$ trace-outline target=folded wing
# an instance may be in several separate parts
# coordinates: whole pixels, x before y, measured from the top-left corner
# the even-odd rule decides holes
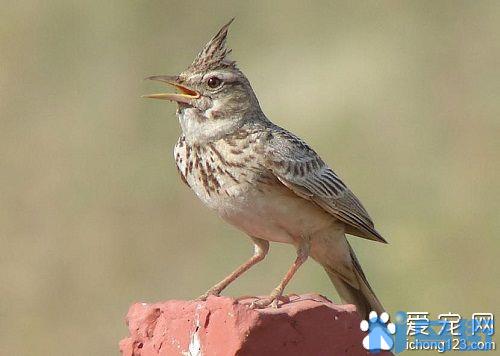
[[[267,138],[267,156],[266,167],[286,186],[298,195],[315,203],[336,218],[344,222],[347,228],[347,233],[372,240],[386,243],[385,239],[375,230],[373,222],[365,209],[357,198],[334,172],[331,168],[326,165],[316,153],[304,142],[294,135],[283,129],[276,126],[272,132]]]

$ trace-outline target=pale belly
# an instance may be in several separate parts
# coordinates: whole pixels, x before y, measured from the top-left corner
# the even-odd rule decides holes
[[[220,205],[216,210],[223,219],[251,236],[271,241],[294,244],[303,238],[310,238],[318,231],[323,230],[335,223],[335,219],[311,202],[299,197],[283,185],[277,185],[260,190],[249,188],[241,195]]]
[[[254,169],[260,165],[255,164],[251,168],[253,161],[242,167],[221,164],[211,148],[205,148],[203,152],[197,147],[186,149],[185,145],[177,144],[174,154],[179,171],[182,177],[203,203],[215,211],[226,221],[251,236],[271,241],[295,244],[299,239],[311,237],[317,232],[325,229],[337,223],[335,218],[313,203],[298,196],[288,188],[281,184],[275,177]]]

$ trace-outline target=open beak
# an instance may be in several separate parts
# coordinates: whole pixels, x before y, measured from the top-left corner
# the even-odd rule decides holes
[[[157,75],[159,76],[151,76],[144,79],[159,81],[166,83],[173,86],[180,91],[177,93],[163,93],[144,95],[141,97],[148,98],[167,100],[174,101],[180,103],[190,104],[191,100],[199,98],[200,94],[196,91],[192,89],[178,83],[178,76]]]

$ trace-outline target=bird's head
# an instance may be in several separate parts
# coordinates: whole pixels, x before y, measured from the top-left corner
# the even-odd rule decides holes
[[[186,138],[196,140],[205,140],[220,137],[237,128],[245,121],[258,116],[262,113],[257,99],[246,76],[237,67],[235,61],[231,61],[226,56],[232,51],[226,48],[226,38],[232,19],[218,31],[216,35],[207,43],[189,67],[178,75],[158,75],[146,78],[166,83],[177,89],[178,93],[163,93],[146,95],[143,97],[175,101],[178,105],[177,115]]]

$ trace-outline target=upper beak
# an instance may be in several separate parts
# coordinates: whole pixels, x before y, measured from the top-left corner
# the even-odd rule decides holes
[[[176,102],[190,104],[191,100],[199,98],[200,94],[196,91],[183,85],[178,82],[178,76],[157,75],[159,76],[151,76],[144,79],[157,81],[164,82],[173,86],[182,93],[160,93],[156,94],[144,95],[142,97],[148,98],[168,100],[174,101]]]

